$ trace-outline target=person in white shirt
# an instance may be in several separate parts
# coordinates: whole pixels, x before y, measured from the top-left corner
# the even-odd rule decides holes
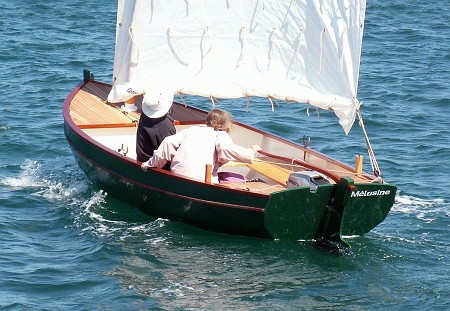
[[[142,164],[141,167],[144,171],[151,167],[164,167],[169,161],[171,171],[184,176],[201,181],[205,181],[205,172],[207,164],[212,164],[212,183],[218,183],[218,170],[220,166],[230,161],[235,161],[247,163],[252,163],[255,153],[262,149],[256,145],[251,148],[247,148],[234,144],[228,133],[232,125],[232,118],[230,114],[220,109],[212,109],[209,113],[207,117],[206,125],[190,127],[174,135],[166,137],[150,159]]]

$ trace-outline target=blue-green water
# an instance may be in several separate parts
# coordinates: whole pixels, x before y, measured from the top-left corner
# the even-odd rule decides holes
[[[450,184],[449,179],[450,155],[450,5],[447,1],[368,0],[359,95],[363,103],[363,116],[384,177],[399,188],[397,200],[390,214],[382,224],[367,235],[350,239],[351,252],[337,257],[323,252],[306,243],[291,243],[214,234],[171,221],[152,218],[114,199],[90,183],[76,165],[63,133],[62,101],[82,78],[82,70],[88,67],[99,81],[111,82],[115,33],[116,1],[60,1],[0,0],[0,95],[0,308],[7,310],[284,310],[376,310],[450,310]],[[298,111],[305,117],[298,121],[289,115],[279,118],[287,110],[282,106],[274,113],[252,109],[246,114],[244,105],[231,109],[235,118],[296,141],[303,135],[311,136],[313,148],[351,163],[356,153],[365,153],[360,129],[356,124],[348,137],[344,137],[334,118],[325,114],[308,116],[303,107]]]

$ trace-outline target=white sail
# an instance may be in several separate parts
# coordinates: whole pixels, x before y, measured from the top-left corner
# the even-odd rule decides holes
[[[141,0],[119,0],[113,87],[107,99],[111,102],[120,102],[143,92],[145,88],[159,88],[187,94],[218,98],[235,98],[251,96],[266,97],[289,101],[304,102],[323,109],[333,109],[347,134],[355,119],[355,111],[358,105],[357,90],[366,0],[196,0],[167,0],[163,1]]]

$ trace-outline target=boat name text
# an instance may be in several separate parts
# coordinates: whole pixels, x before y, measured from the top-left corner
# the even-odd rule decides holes
[[[360,197],[379,196],[385,196],[390,194],[390,190],[384,190],[386,191],[381,190],[371,191],[363,190],[365,191],[352,191],[351,196],[352,197]]]

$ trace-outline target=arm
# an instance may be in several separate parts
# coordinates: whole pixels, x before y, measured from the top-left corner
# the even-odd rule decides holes
[[[175,153],[179,147],[185,136],[185,130],[178,133],[167,137],[162,141],[162,142],[158,149],[154,151],[153,156],[146,162],[142,162],[141,168],[145,171],[150,167],[156,167],[160,168],[165,166],[168,162],[172,161],[173,157],[174,157]]]
[[[237,145],[233,143],[231,138],[226,132],[221,132],[218,136],[216,141],[217,159],[221,163],[226,163],[230,161],[235,161],[247,163],[252,163],[254,156],[255,152],[259,147],[256,146],[251,148],[247,148]]]

